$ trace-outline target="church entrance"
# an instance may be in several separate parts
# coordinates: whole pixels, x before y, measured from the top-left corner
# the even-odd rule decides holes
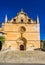
[[[2,42],[0,40],[0,52],[2,48]]]
[[[24,47],[24,45],[20,45],[20,50],[23,50],[21,51],[25,50]]]
[[[26,50],[26,46],[27,40],[23,37],[18,39],[17,40],[16,42],[18,43],[18,47],[20,51],[22,51]]]

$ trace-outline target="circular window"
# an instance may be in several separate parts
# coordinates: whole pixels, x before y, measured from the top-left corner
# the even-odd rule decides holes
[[[19,33],[24,33],[26,30],[27,29],[23,26],[21,26],[19,30],[21,32]]]

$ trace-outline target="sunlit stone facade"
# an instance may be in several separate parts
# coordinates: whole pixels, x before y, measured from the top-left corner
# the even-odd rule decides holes
[[[5,21],[6,22],[2,23],[2,27],[0,31],[1,32],[3,32],[3,36],[5,37],[5,42],[3,46],[2,45],[2,49],[9,49],[17,51],[23,51],[21,50],[25,51],[23,50],[28,51],[33,50],[39,48],[40,48],[40,25],[38,15],[37,18],[35,21],[28,17],[26,13],[22,10],[16,15],[17,16],[13,18],[9,21],[8,22],[7,17],[6,15]]]

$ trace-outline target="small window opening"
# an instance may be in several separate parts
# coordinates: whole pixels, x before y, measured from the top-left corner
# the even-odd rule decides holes
[[[16,21],[16,19],[12,19],[15,21]]]
[[[22,24],[23,23],[23,19],[21,19]]]

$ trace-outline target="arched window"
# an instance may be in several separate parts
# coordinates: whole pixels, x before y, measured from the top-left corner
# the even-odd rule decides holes
[[[11,23],[15,24],[16,23],[16,19],[13,19],[13,22]]]
[[[12,19],[15,21],[16,21],[16,19]]]
[[[21,23],[23,23],[23,19],[21,19]]]
[[[28,19],[28,23],[31,23],[31,19]]]

